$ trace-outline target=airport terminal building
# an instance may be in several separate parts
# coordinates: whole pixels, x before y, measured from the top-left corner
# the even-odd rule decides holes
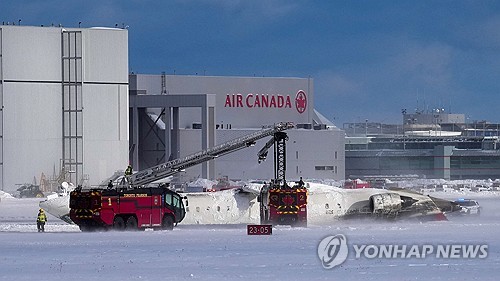
[[[402,123],[398,125],[391,125],[367,122],[343,125],[346,132],[346,178],[396,178],[402,175],[410,175],[420,178],[438,178],[455,180],[466,179],[500,179],[500,124],[483,121],[466,122],[465,114],[450,114],[441,109],[430,112],[420,112],[404,114]]]

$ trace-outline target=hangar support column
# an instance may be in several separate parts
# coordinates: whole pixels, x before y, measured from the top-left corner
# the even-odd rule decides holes
[[[164,112],[163,121],[165,125],[165,140],[170,144],[165,146],[165,157],[166,161],[168,161],[179,158],[179,145],[180,141],[179,130],[179,107],[165,107]]]
[[[169,161],[173,159],[174,159],[172,155],[173,147],[166,144],[172,137],[172,133],[170,129],[171,119],[171,109],[170,107],[166,107],[162,109],[164,113],[162,119],[165,125],[165,130],[164,134],[165,140],[165,144],[164,148],[165,158],[164,156],[165,161]]]
[[[215,106],[206,106],[202,108],[202,149],[204,150],[209,148],[215,146]],[[216,178],[215,171],[215,161],[212,160],[207,162],[202,163],[202,178],[214,179]]]
[[[180,137],[179,134],[179,107],[173,107],[172,110],[172,132],[170,140],[171,140],[171,144],[170,147],[172,159],[176,159],[179,158]],[[167,127],[171,126],[170,125],[169,123]]]
[[[138,148],[139,140],[139,111],[138,107],[133,107],[131,116],[132,122],[132,131],[131,129],[132,135],[131,139],[132,143],[129,146],[132,153],[131,157],[129,154],[130,159],[133,163],[130,163],[133,167],[134,170],[138,170],[139,166],[138,167],[139,159],[139,146]]]

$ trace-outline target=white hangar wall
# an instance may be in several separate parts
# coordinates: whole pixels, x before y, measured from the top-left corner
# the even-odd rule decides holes
[[[128,86],[124,85],[85,85],[84,104],[85,104],[84,123],[84,172],[90,176],[90,185],[97,184],[110,176],[117,170],[125,170],[128,164],[128,148],[129,143],[128,134]]]
[[[68,160],[66,170],[79,169],[79,178],[70,173],[72,182],[78,183],[84,176],[89,178],[88,184],[96,184],[119,169],[124,169],[128,161],[128,30],[95,28],[85,29],[77,29],[54,27],[0,26],[0,173],[0,189],[8,191],[16,190],[16,184],[31,183],[35,177],[39,182],[42,172],[48,177],[58,173],[62,159],[70,157],[78,160]],[[71,39],[63,43],[64,34]],[[70,40],[71,50],[65,48]],[[62,149],[65,142],[66,149]]]
[[[340,180],[344,179],[345,169],[345,144],[343,132],[339,130],[318,130],[292,129],[287,131],[290,140],[286,142],[287,164],[286,176],[288,180],[297,180],[301,177],[309,179],[333,179]],[[255,146],[246,148],[236,152],[222,156],[216,160],[216,178],[227,176],[231,179],[254,179],[269,180],[274,178],[273,148],[269,149],[268,159],[258,165],[257,153],[271,137],[259,140]],[[201,130],[186,129],[180,132],[181,146],[180,155],[185,156],[199,151],[201,146]],[[217,130],[217,144],[219,144],[257,131],[246,129]],[[187,181],[195,179],[201,175],[201,169],[198,165],[188,169],[181,175],[181,179]]]
[[[2,30],[2,43],[1,47],[2,51],[3,77],[4,81],[14,80],[31,82],[35,81],[40,82],[51,82],[60,81],[62,76],[61,61],[61,28],[48,28],[15,26],[0,26]]]

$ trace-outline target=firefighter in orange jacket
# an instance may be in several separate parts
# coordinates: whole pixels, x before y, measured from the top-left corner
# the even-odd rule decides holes
[[[38,214],[37,221],[37,226],[38,232],[44,232],[44,228],[45,224],[47,221],[47,217],[43,209],[40,209]]]

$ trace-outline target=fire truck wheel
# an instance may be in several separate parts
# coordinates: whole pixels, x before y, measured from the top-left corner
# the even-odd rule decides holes
[[[114,218],[113,228],[114,230],[123,231],[125,228],[125,223],[123,218],[118,216]]]
[[[138,226],[136,218],[133,216],[131,216],[127,219],[126,224],[126,229],[129,230],[134,231],[138,230]]]
[[[162,221],[162,228],[165,230],[172,230],[174,226],[174,222],[172,217],[168,215],[165,215]]]

